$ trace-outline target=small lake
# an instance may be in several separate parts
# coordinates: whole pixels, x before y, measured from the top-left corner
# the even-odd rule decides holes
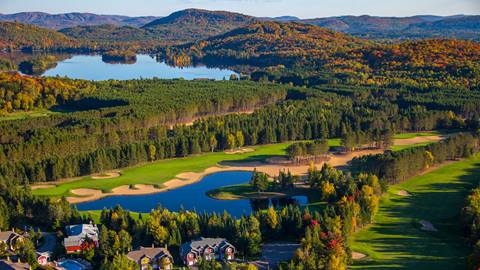
[[[158,62],[155,58],[148,55],[137,55],[136,61],[131,63],[107,63],[103,61],[101,55],[76,55],[68,59],[61,61],[54,67],[44,72],[41,76],[57,76],[89,80],[106,80],[110,79],[123,80],[144,78],[177,79],[182,78],[187,80],[200,79],[209,79],[218,80],[229,79],[232,74],[238,74],[228,69],[212,68],[204,66],[186,67],[176,67],[170,66],[163,62]]]
[[[252,172],[238,171],[232,172],[222,172],[211,174],[206,176],[199,182],[176,189],[160,193],[145,195],[121,196],[113,196],[94,201],[77,204],[77,208],[82,211],[91,210],[101,210],[105,208],[112,208],[117,205],[134,212],[149,212],[154,209],[159,205],[172,211],[178,211],[182,209],[191,210],[195,210],[201,213],[205,212],[212,213],[221,213],[225,210],[235,217],[240,217],[244,214],[249,214],[254,210],[267,209],[270,205],[277,206],[281,206],[291,204],[297,204],[304,205],[308,203],[307,196],[299,196],[283,198],[256,200],[218,200],[210,198],[205,194],[210,190],[226,186],[248,183],[252,175]]]

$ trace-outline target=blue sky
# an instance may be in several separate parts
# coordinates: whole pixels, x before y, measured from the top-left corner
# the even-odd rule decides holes
[[[480,14],[480,0],[0,0],[0,13],[13,13],[27,11],[40,11],[52,13],[77,12],[89,12],[103,14],[119,14],[135,16],[146,15],[164,16],[181,9],[190,8],[200,8],[212,10],[228,10],[256,16],[274,16],[291,15],[306,18],[347,15],[365,15],[363,14],[382,16],[405,16],[425,14],[443,15],[466,14]]]

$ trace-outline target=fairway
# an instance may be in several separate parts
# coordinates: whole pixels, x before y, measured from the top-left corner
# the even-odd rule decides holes
[[[373,224],[355,234],[350,240],[352,250],[366,254],[368,258],[355,262],[351,269],[386,269],[437,270],[446,269],[450,270],[465,269],[465,257],[469,251],[461,234],[462,230],[459,216],[464,200],[470,189],[480,182],[480,153],[470,159],[449,164],[427,174],[415,177],[403,183],[391,187],[381,200],[380,209]],[[438,232],[427,232],[420,230],[419,220],[427,220],[434,225]],[[412,196],[404,197],[397,195],[400,190],[406,190]]]
[[[79,189],[96,189],[101,190],[105,193],[109,192],[114,188],[125,185],[144,184],[149,184],[159,186],[166,182],[175,178],[178,174],[186,172],[201,172],[210,167],[218,165],[219,163],[231,161],[242,162],[263,161],[268,158],[274,156],[281,156],[285,155],[285,150],[291,143],[291,142],[250,147],[256,151],[236,154],[227,154],[223,152],[218,152],[202,154],[180,158],[160,160],[150,163],[140,164],[136,166],[122,169],[120,177],[105,179],[93,179],[90,175],[77,180],[67,181],[60,183],[51,183],[57,185],[49,188],[36,189],[32,191],[35,195],[52,196],[70,196],[70,190]],[[436,133],[436,132],[412,133],[413,136],[408,133],[399,135],[409,137],[426,136]],[[328,140],[329,146],[334,147],[340,146],[340,139],[334,138]],[[409,146],[402,146],[403,149]]]
[[[149,184],[160,185],[169,180],[174,179],[176,175],[186,171],[199,172],[204,170],[209,167],[214,166],[223,161],[260,161],[272,156],[285,154],[285,148],[291,143],[276,144],[253,147],[256,151],[247,153],[230,155],[223,152],[219,152],[204,154],[182,158],[161,160],[156,162],[144,164],[137,166],[124,169],[120,177],[109,179],[93,179],[89,176],[75,181],[61,183],[52,188],[32,190],[35,195],[57,196],[68,195],[70,189],[85,188],[99,189],[105,192],[109,192],[112,189],[119,186],[133,184]]]

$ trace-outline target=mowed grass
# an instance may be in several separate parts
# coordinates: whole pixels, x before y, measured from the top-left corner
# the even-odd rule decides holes
[[[416,137],[433,136],[438,136],[446,134],[445,132],[439,131],[428,131],[426,132],[417,132],[405,133],[401,133],[394,135],[394,139],[411,139]]]
[[[24,112],[20,111],[21,112],[16,112],[5,115],[1,115],[0,117],[0,121],[5,121],[20,120],[28,118],[46,117],[47,116],[55,114],[57,114],[60,112],[55,112],[50,110],[44,109],[36,109],[38,110]]]
[[[156,162],[138,165],[138,166],[123,169],[119,177],[108,179],[93,179],[89,176],[81,179],[62,183],[52,188],[32,190],[34,194],[48,196],[59,196],[68,195],[70,190],[74,189],[83,188],[99,189],[104,192],[108,192],[112,189],[119,186],[133,184],[146,184],[161,185],[167,181],[175,178],[175,176],[183,172],[200,172],[209,167],[215,166],[222,162],[233,161],[247,162],[252,161],[260,161],[272,156],[285,155],[285,148],[291,143],[276,144],[253,147],[255,151],[241,154],[227,154],[220,152],[204,154],[182,158],[161,160]]]
[[[83,188],[98,189],[106,193],[110,192],[113,188],[125,185],[136,184],[150,184],[160,186],[167,181],[175,178],[176,175],[185,172],[200,172],[210,167],[218,165],[219,163],[232,161],[239,162],[263,161],[268,158],[274,156],[281,156],[285,155],[285,149],[292,143],[290,142],[275,144],[250,147],[256,151],[247,153],[230,155],[223,152],[219,152],[203,154],[181,158],[161,160],[151,163],[140,164],[136,166],[123,169],[120,177],[108,179],[94,179],[89,176],[76,180],[62,182],[51,188],[37,189],[32,191],[36,195],[58,197],[71,195],[70,190]],[[341,140],[338,138],[328,139],[329,146],[333,147],[337,147],[341,145]],[[432,132],[420,133],[413,134],[432,134]],[[402,134],[404,137],[410,133]]]
[[[480,153],[472,158],[450,164],[424,175],[415,177],[405,182],[391,187],[381,200],[380,209],[374,223],[355,234],[350,240],[352,250],[369,255],[369,257],[363,260],[355,262],[351,269],[377,269],[448,270],[465,269],[465,257],[469,251],[462,235],[462,228],[459,214],[467,194],[480,181]],[[425,232],[420,229],[419,220],[425,220],[431,222],[439,232]],[[397,195],[399,190],[405,190],[411,193],[411,197],[402,197]]]

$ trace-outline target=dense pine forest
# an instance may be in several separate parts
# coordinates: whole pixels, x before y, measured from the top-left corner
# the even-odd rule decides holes
[[[95,269],[137,269],[126,257],[127,252],[140,246],[166,246],[173,254],[177,264],[181,264],[178,251],[181,244],[199,237],[222,237],[234,244],[240,257],[253,260],[259,257],[263,242],[292,241],[300,244],[292,259],[279,265],[279,269],[347,270],[353,256],[348,242],[353,233],[373,222],[380,207],[381,199],[388,188],[444,163],[472,157],[480,151],[480,44],[474,41],[453,39],[389,40],[389,35],[398,35],[410,27],[437,29],[431,33],[417,32],[422,36],[435,36],[440,23],[426,22],[419,18],[403,20],[402,27],[392,32],[382,32],[382,24],[371,34],[388,40],[365,39],[365,32],[344,31],[355,36],[316,26],[326,24],[324,20],[285,22],[233,13],[186,10],[161,18],[139,18],[128,24],[128,18],[111,18],[116,24],[76,25],[57,31],[19,22],[0,22],[0,49],[4,52],[38,52],[30,57],[13,60],[0,54],[0,215],[0,230],[31,227],[55,232],[60,240],[64,235],[66,225],[97,221],[101,231],[98,248],[88,248],[75,255],[92,263]],[[132,213],[119,207],[103,210],[97,217],[80,212],[64,198],[52,198],[33,195],[30,184],[59,181],[169,159],[226,151],[230,154],[245,147],[288,142],[284,156],[297,165],[311,163],[307,174],[302,177],[283,171],[276,177],[255,171],[249,183],[260,196],[270,189],[289,193],[299,185],[317,198],[312,208],[294,205],[280,208],[272,207],[236,218],[228,213],[205,213],[183,210],[174,212],[160,206],[145,214]],[[232,76],[230,81],[141,79],[96,81],[37,76],[68,56],[46,55],[53,52],[99,53],[107,63],[135,61],[138,53],[148,53],[169,64],[182,67],[203,63],[209,66],[229,67],[240,72],[240,77]],[[467,261],[470,270],[479,268],[480,191],[476,187],[466,198],[459,222],[463,222],[466,244],[473,250]],[[396,133],[443,130],[450,135],[440,141],[396,151],[390,150]],[[341,170],[326,164],[319,168],[312,163],[334,151],[345,155],[358,149],[373,149],[380,154],[355,157]],[[18,251],[19,258],[30,263],[34,270],[38,267],[34,248],[41,236],[32,230]],[[219,262],[202,260],[199,269],[223,269]],[[252,269],[253,265],[239,262],[231,265],[227,269]],[[352,25],[357,24],[358,18],[336,18]],[[330,147],[328,139],[338,139],[340,146]],[[54,257],[64,257],[64,249],[59,249]],[[375,20],[389,24],[397,19]],[[372,29],[370,21],[360,28]],[[458,35],[471,36],[468,29]]]

